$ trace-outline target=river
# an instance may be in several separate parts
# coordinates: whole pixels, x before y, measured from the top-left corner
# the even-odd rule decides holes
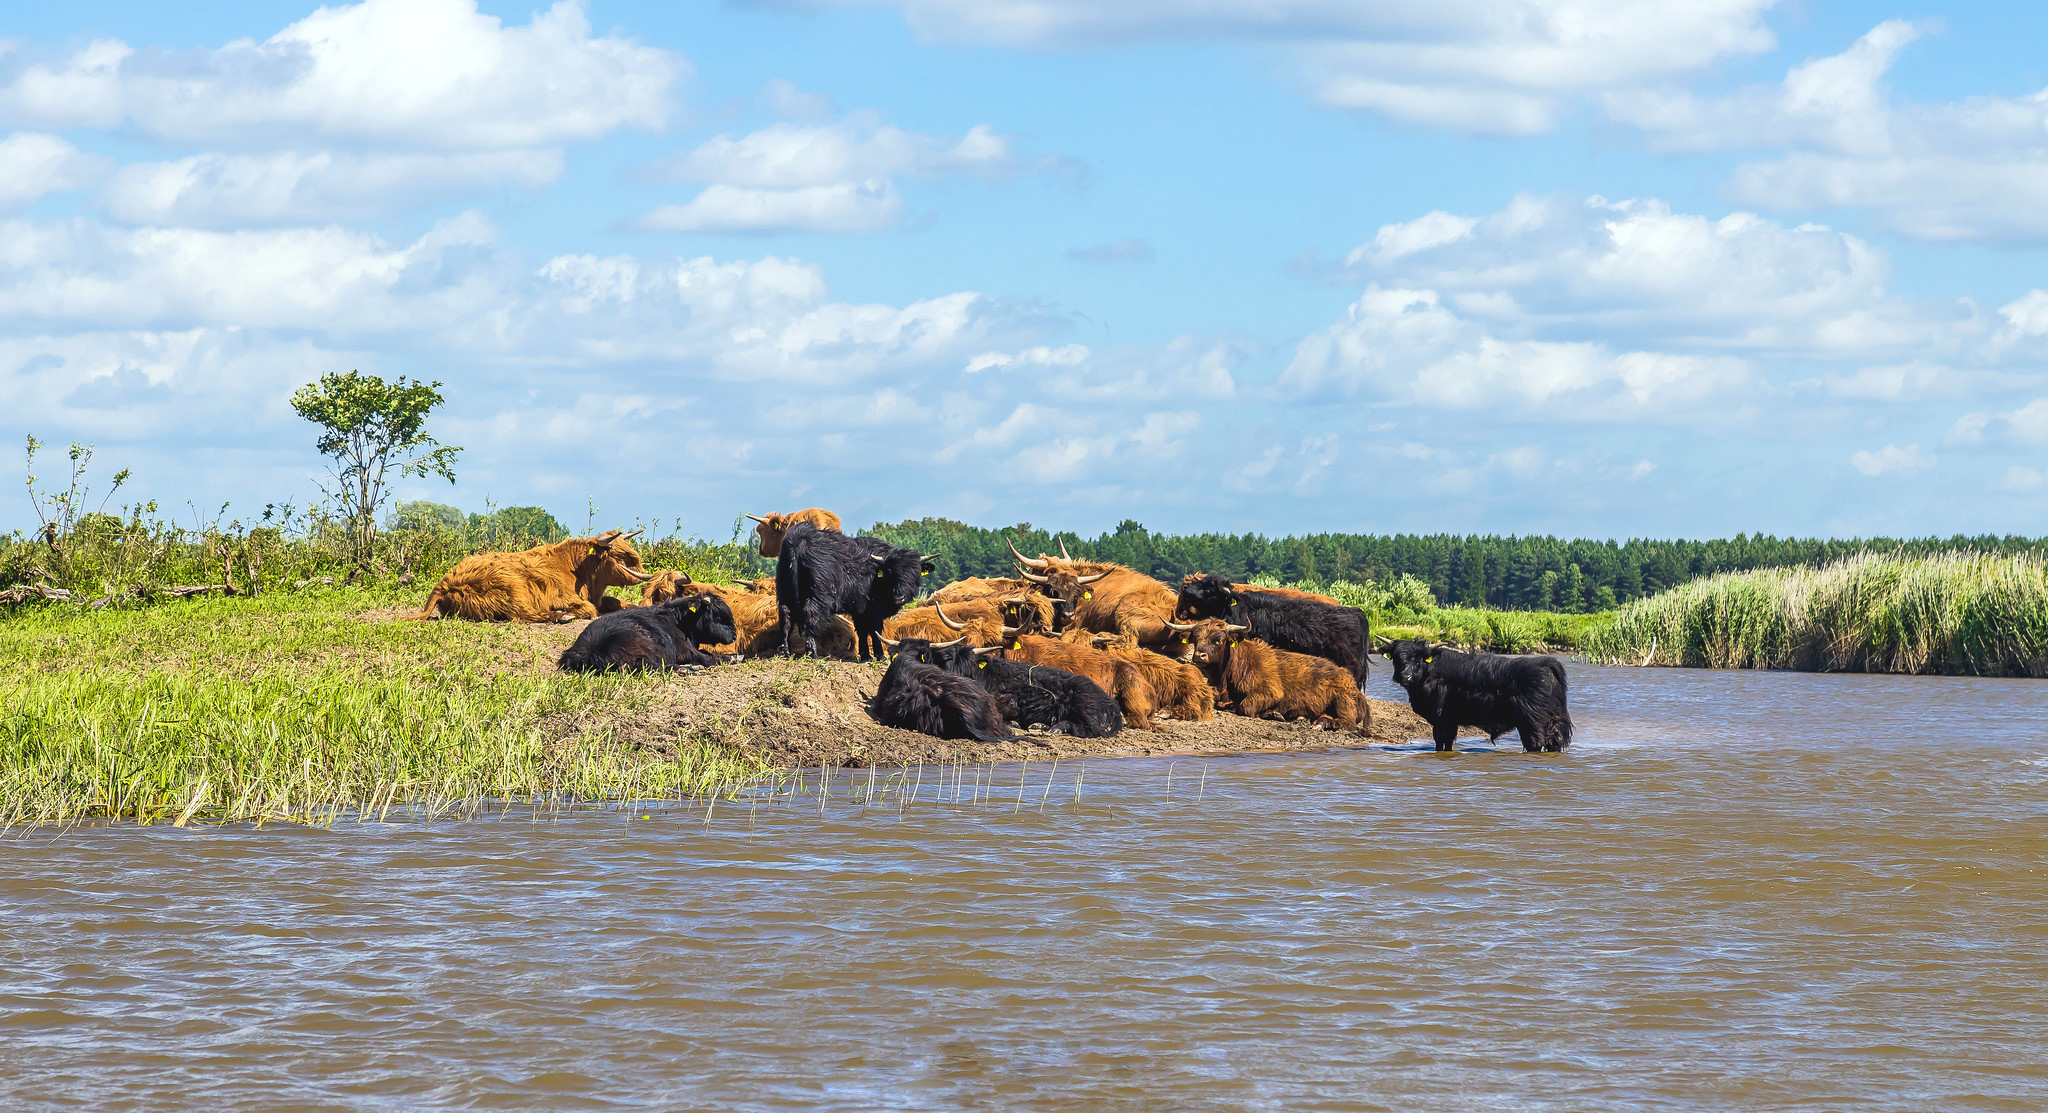
[[[866,775],[766,801],[662,806],[306,829],[94,827],[8,838],[0,878],[0,1103],[6,1109],[623,1109],[2038,1110],[2048,1106],[2048,685],[2035,681],[1620,669],[1572,665],[1578,742],[1564,755],[1378,749],[1002,769],[974,804],[971,770],[912,772],[915,795],[869,796]]]

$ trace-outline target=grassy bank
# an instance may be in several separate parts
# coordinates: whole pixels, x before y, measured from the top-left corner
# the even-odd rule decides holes
[[[1376,633],[1395,638],[1415,637],[1501,653],[1582,651],[1594,633],[1612,621],[1612,613],[1579,614],[1532,611],[1506,611],[1468,607],[1438,606],[1426,582],[1403,575],[1387,583],[1341,581],[1332,583],[1309,581],[1284,584],[1270,577],[1254,577],[1250,582],[1267,586],[1286,586],[1328,595],[1343,604],[1366,610]]]
[[[317,821],[405,806],[443,812],[495,801],[624,799],[694,794],[747,782],[765,771],[708,738],[675,738],[657,747],[622,743],[614,729],[669,682],[561,675],[533,627],[389,621],[417,602],[417,590],[312,589],[249,599],[198,598],[132,610],[50,606],[20,610],[0,625],[0,828],[113,816],[146,822]]]
[[[1779,569],[1729,574],[1695,582],[1621,608],[1612,625],[1594,632],[1586,648],[1597,658],[1629,664],[2035,677],[2048,675],[2048,563],[2038,556],[1954,552],[1932,555],[1862,554],[1815,569]]]

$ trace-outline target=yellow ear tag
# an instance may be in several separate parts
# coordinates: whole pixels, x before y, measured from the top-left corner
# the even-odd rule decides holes
[[[589,550],[589,555],[594,557],[600,555],[600,549],[596,546],[592,545]]]
[[[1434,657],[1430,656],[1425,658],[1425,663],[1433,663]]]
[[[1085,590],[1083,594],[1083,599],[1092,599],[1092,590]]]
[[[1241,639],[1239,640],[1234,640],[1230,643],[1233,647],[1240,644]]]
[[[886,572],[878,571],[876,577],[877,578],[884,578]]]
[[[698,610],[698,605],[693,604],[689,608],[690,613],[696,613]]]
[[[987,662],[985,660],[977,662],[977,667],[985,670]]]
[[[1015,650],[1021,648],[1021,641],[1014,641],[1009,648]]]

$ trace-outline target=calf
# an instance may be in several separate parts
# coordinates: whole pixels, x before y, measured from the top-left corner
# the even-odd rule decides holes
[[[895,547],[869,537],[853,537],[798,521],[788,529],[782,540],[776,571],[776,594],[785,652],[817,656],[820,633],[827,629],[834,615],[846,615],[853,623],[858,658],[865,661],[882,655],[882,622],[902,609],[916,594],[922,580],[931,571],[932,561],[912,550]]]
[[[1152,693],[1155,708],[1174,719],[1188,721],[1207,721],[1213,719],[1216,695],[1201,670],[1183,660],[1139,647],[1130,635],[1092,634],[1070,630],[1061,640],[1087,645],[1127,662],[1141,673]]]
[[[1183,580],[1175,612],[1182,618],[1217,619],[1249,627],[1249,635],[1281,650],[1308,654],[1328,660],[1350,671],[1360,692],[1364,690],[1369,670],[1369,620],[1361,609],[1323,602],[1306,595],[1239,589],[1220,576],[1193,574]]]
[[[600,616],[584,629],[558,660],[560,670],[575,672],[630,671],[664,671],[683,665],[712,666],[721,659],[698,649],[700,643],[722,644],[735,640],[732,614],[723,600],[714,594],[678,597],[657,605],[623,609]]]
[[[1032,665],[1049,666],[1077,674],[1093,682],[1116,701],[1123,710],[1125,725],[1134,729],[1157,730],[1162,729],[1152,722],[1155,697],[1142,671],[1135,666],[1107,652],[1049,637],[1006,630],[1002,651],[1005,659]]]
[[[1466,652],[1416,639],[1381,642],[1394,672],[1394,680],[1408,691],[1411,708],[1431,724],[1437,752],[1451,751],[1459,725],[1485,730],[1492,742],[1511,729],[1517,731],[1525,751],[1559,752],[1572,741],[1573,725],[1568,711],[1566,674],[1562,661],[1550,656],[1508,656]]]
[[[886,671],[871,705],[871,713],[880,724],[944,738],[969,738],[983,742],[1006,741],[1013,737],[999,714],[990,692],[972,679],[945,670],[910,653],[899,653]],[[911,643],[930,647],[932,643],[915,640]]]
[[[610,587],[647,583],[650,578],[629,538],[616,529],[595,536],[575,538],[514,553],[478,553],[465,558],[439,580],[418,614],[410,617],[420,620],[449,616],[485,621],[546,622],[590,618],[619,608],[620,602],[606,593]]]
[[[1246,627],[1209,621],[1199,633],[1191,656],[1221,695],[1234,702],[1240,715],[1277,720],[1312,719],[1318,729],[1340,729],[1363,733],[1369,724],[1369,710],[1350,673],[1319,657],[1276,649],[1261,640],[1249,637]]]

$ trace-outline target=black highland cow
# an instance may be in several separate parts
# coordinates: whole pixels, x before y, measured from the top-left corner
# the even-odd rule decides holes
[[[1264,591],[1240,591],[1220,575],[1187,576],[1180,589],[1177,613],[1182,620],[1214,618],[1249,627],[1249,635],[1278,649],[1325,658],[1350,672],[1363,692],[1367,682],[1371,645],[1369,620],[1361,609]]]
[[[1111,737],[1124,728],[1123,713],[1117,702],[1090,679],[1059,668],[1007,660],[996,655],[1001,647],[974,649],[963,644],[938,646],[906,639],[897,652],[976,680],[993,695],[999,714],[1024,726],[1038,725],[1079,738]]]
[[[1012,737],[988,691],[975,681],[920,660],[913,654],[900,652],[888,668],[871,703],[871,714],[881,725],[916,731],[941,738],[970,739],[983,742],[1007,741]],[[788,551],[786,536],[784,552]]]
[[[1515,729],[1526,751],[1560,751],[1572,741],[1573,725],[1567,708],[1567,679],[1563,664],[1557,657],[1473,654],[1413,639],[1386,642],[1381,645],[1393,669],[1393,679],[1408,691],[1411,708],[1431,724],[1437,752],[1451,751],[1459,725],[1486,730],[1491,741]]]
[[[786,653],[816,656],[819,633],[836,613],[847,615],[855,628],[858,659],[868,661],[882,655],[881,632],[883,621],[898,612],[917,594],[922,578],[932,570],[931,559],[868,537],[849,537],[835,530],[821,530],[807,522],[797,522],[784,534],[776,568],[776,591]]]
[[[712,666],[725,659],[699,649],[700,644],[724,644],[737,639],[729,604],[714,594],[680,596],[655,606],[626,608],[602,614],[588,625],[557,661],[563,671],[589,672],[612,671],[663,671],[683,665]]]

